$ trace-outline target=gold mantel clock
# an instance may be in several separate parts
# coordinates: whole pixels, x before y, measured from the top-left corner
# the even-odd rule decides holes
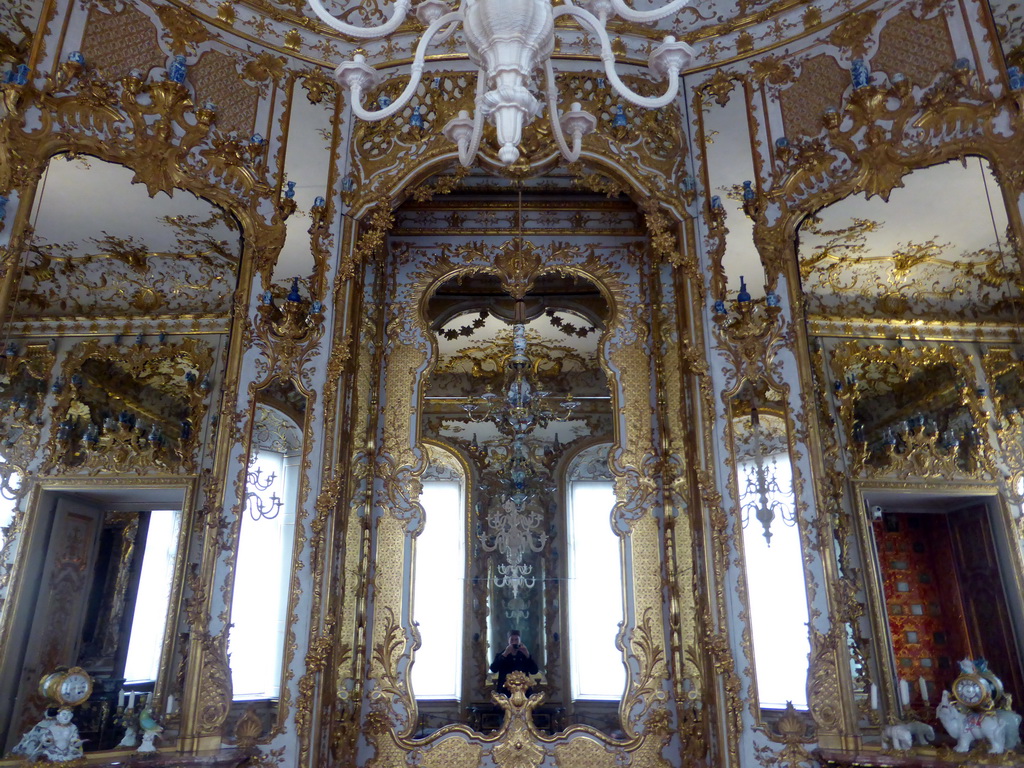
[[[73,707],[80,705],[89,699],[93,689],[93,681],[90,675],[81,667],[73,667],[69,669],[59,669],[46,675],[40,680],[39,691],[58,708]]]

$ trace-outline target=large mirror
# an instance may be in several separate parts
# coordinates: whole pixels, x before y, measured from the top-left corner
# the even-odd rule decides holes
[[[76,711],[75,721],[88,752],[112,749],[128,737],[123,722],[158,698],[164,701],[174,687],[171,659],[175,629],[173,617],[182,592],[182,553],[188,525],[182,525],[193,490],[189,482],[170,478],[127,485],[119,479],[65,478],[34,487],[28,504],[37,526],[24,543],[24,562],[41,595],[31,612],[16,610],[11,619],[25,641],[5,649],[10,664],[3,670],[5,688],[15,693],[0,706],[0,715],[7,723],[6,749],[10,749],[42,717],[48,701],[39,691],[40,678],[60,666],[80,666],[87,670],[94,683],[90,700]]]
[[[615,497],[608,462],[612,430],[610,392],[598,352],[609,310],[598,288],[582,277],[542,274],[519,300],[510,295],[497,275],[459,274],[439,284],[426,308],[437,350],[423,398],[423,438],[457,457],[469,470],[449,489],[450,501],[439,502],[440,488],[440,448],[432,449],[421,496],[426,518],[415,547],[417,581],[414,616],[421,629],[421,643],[412,672],[413,689],[420,703],[421,733],[454,721],[466,721],[482,732],[498,728],[503,711],[491,699],[491,692],[506,693],[506,674],[517,669],[531,676],[534,688],[545,693],[545,703],[533,711],[536,724],[551,732],[580,721],[615,732],[625,676],[615,639],[622,616],[618,538],[610,526]],[[442,660],[430,655],[441,635],[426,628],[437,614],[433,601],[445,599],[439,591],[420,584],[424,577],[434,583],[439,566],[432,558],[451,558],[456,551],[469,553],[462,593],[452,592],[458,609],[445,626],[461,628],[457,648],[465,636],[465,654],[447,654],[453,674],[441,689],[419,671],[430,666],[432,678]],[[586,486],[574,456],[597,441],[604,447],[586,456],[604,470]],[[434,539],[446,510],[458,507],[461,513],[448,538]],[[595,684],[587,672],[600,668],[611,683]],[[577,647],[605,649],[595,657],[570,652]],[[591,627],[584,618],[607,617],[601,630]]]
[[[227,211],[183,188],[150,194],[136,179],[138,170],[82,154],[51,157],[33,195],[32,227],[23,232],[17,266],[0,388],[0,435],[5,467],[24,463],[22,456],[40,454],[20,517],[4,546],[11,552],[9,593],[42,597],[5,605],[4,652],[13,662],[0,668],[0,738],[9,748],[40,718],[45,702],[38,694],[39,677],[59,666],[83,665],[96,683],[88,703],[74,714],[88,751],[114,747],[127,733],[124,711],[152,703],[173,739],[183,691],[187,638],[178,622],[195,487],[195,478],[213,459],[209,406],[225,347],[242,248],[240,223]],[[38,439],[48,440],[42,452],[32,447]]]

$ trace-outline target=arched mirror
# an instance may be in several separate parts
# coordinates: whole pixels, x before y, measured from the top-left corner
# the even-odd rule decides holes
[[[424,733],[449,722],[464,721],[485,732],[501,725],[501,709],[491,700],[491,692],[508,694],[503,684],[509,671],[522,670],[546,696],[543,705],[534,710],[535,723],[552,732],[574,722],[585,722],[614,731],[626,674],[614,640],[622,618],[619,540],[610,527],[614,496],[607,441],[586,455],[604,466],[602,496],[596,509],[581,480],[571,487],[566,462],[583,446],[612,436],[610,392],[598,352],[609,308],[597,287],[583,277],[541,274],[520,299],[513,298],[496,275],[462,274],[438,284],[426,308],[437,351],[423,401],[423,438],[450,446],[467,466],[473,482],[451,487],[445,507],[461,509],[460,525],[469,530],[464,542],[452,526],[447,557],[466,551],[467,578],[463,592],[451,592],[462,608],[445,626],[461,625],[460,654],[448,653],[448,664],[459,664],[459,685],[447,707],[417,685],[430,639],[421,619],[421,556],[442,513],[435,500],[443,487],[430,479],[436,474],[433,448],[421,495],[426,521],[417,543],[415,615],[421,626],[423,647],[417,652],[412,675]],[[595,597],[588,591],[573,596],[572,585],[617,573],[608,600],[620,602],[617,613],[609,607],[603,633],[575,624],[571,606],[578,603],[580,616]],[[604,706],[582,704],[595,696],[594,688],[580,693],[571,681],[581,679],[573,664],[588,668],[611,659],[619,668],[614,694],[606,686],[600,693]],[[576,544],[598,530],[604,531],[602,556]],[[604,648],[603,662],[571,651],[577,646]]]
[[[557,756],[557,760],[602,765],[657,751],[675,708],[672,668],[665,624],[666,518],[656,422],[652,410],[659,339],[650,297],[663,288],[641,215],[629,199],[559,193],[565,179],[524,182],[522,192],[481,173],[444,198],[403,204],[396,212],[384,266],[367,270],[369,302],[379,301],[383,346],[361,348],[358,366],[379,375],[379,386],[368,385],[374,430],[369,434],[373,486],[360,526],[373,587],[367,598],[366,662],[348,660],[338,686],[361,702],[362,733],[380,761],[392,763],[460,752],[468,764],[501,763],[518,748]],[[423,578],[436,600],[444,588],[460,619],[447,622],[446,683],[430,696],[423,676],[432,640],[420,613]],[[433,533],[448,530],[445,570],[419,562]],[[453,456],[465,482],[442,486],[434,447]],[[680,595],[680,611],[694,615],[691,592]],[[602,626],[579,625],[590,613]],[[361,595],[345,601],[359,612]],[[587,678],[597,667],[603,679]]]

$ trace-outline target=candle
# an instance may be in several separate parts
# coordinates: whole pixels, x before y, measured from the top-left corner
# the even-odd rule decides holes
[[[134,709],[135,702],[137,693],[134,691],[130,691],[128,698],[128,709]]]
[[[919,687],[922,699],[925,704],[929,703],[928,687],[927,682],[923,677],[919,677]]]
[[[175,703],[175,697],[172,695],[168,695],[167,699],[166,712],[168,715],[174,713]]]
[[[118,707],[123,708],[125,704],[125,693],[124,689],[120,689],[118,697]]]
[[[878,699],[878,688],[876,684],[872,683],[870,687],[870,706],[872,710],[876,710],[879,708]]]
[[[902,703],[905,708],[910,705],[910,693],[908,680],[900,679],[899,683],[900,697]]]

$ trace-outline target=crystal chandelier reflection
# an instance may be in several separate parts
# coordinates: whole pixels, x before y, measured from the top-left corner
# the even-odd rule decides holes
[[[690,0],[674,0],[660,9],[639,12],[628,7],[623,0],[589,0],[584,9],[568,0],[554,8],[551,0],[463,0],[454,12],[445,0],[421,0],[413,13],[426,28],[417,45],[408,83],[395,101],[380,99],[376,111],[363,108],[362,95],[381,82],[381,73],[367,64],[361,52],[336,68],[335,77],[348,92],[354,114],[365,121],[379,121],[399,113],[413,97],[422,78],[425,55],[431,43],[441,44],[450,38],[461,23],[469,58],[478,68],[474,116],[464,110],[442,128],[443,134],[457,145],[461,164],[471,165],[479,149],[485,119],[496,128],[499,160],[506,166],[517,161],[523,128],[542,112],[542,105],[532,92],[535,71],[543,70],[546,82],[544,87],[552,133],[564,158],[571,163],[579,158],[583,137],[596,129],[598,119],[573,102],[569,111],[559,116],[557,105],[558,96],[551,56],[555,45],[554,26],[557,18],[569,15],[599,40],[603,65],[608,82],[623,99],[639,107],[654,109],[670,104],[678,93],[681,72],[695,55],[691,46],[669,35],[650,52],[649,68],[669,84],[663,96],[643,97],[624,85],[615,69],[615,57],[606,27],[609,16],[617,15],[630,22],[643,23],[654,22],[679,12]],[[392,18],[378,27],[355,27],[331,15],[319,0],[308,0],[320,20],[345,35],[362,39],[382,38],[395,32],[406,19],[412,0],[396,0]]]
[[[505,561],[497,566],[498,575],[495,586],[512,589],[514,599],[521,589],[531,589],[535,584],[531,564],[522,562],[527,551],[541,552],[548,537],[540,528],[544,516],[528,506],[544,487],[528,437],[538,428],[545,428],[552,422],[565,422],[572,418],[580,403],[569,393],[555,404],[548,393],[531,380],[532,361],[527,352],[524,305],[521,300],[516,303],[516,322],[513,326],[512,350],[506,361],[504,389],[500,395],[492,392],[469,398],[462,406],[471,423],[493,423],[500,432],[510,438],[506,456],[498,471],[503,485],[503,502],[491,509],[487,517],[489,531],[480,533],[478,537],[485,551],[500,551]]]

